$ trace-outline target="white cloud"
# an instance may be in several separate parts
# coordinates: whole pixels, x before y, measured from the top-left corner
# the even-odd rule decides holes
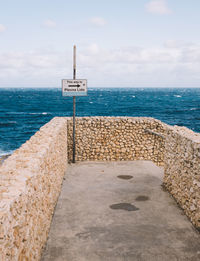
[[[92,44],[87,47],[88,53],[88,54],[93,55],[94,55],[98,54],[100,50],[98,45],[95,43]]]
[[[64,78],[71,73],[71,65],[69,62],[71,57],[66,58],[66,54],[62,53],[42,50],[43,51],[19,52],[10,52],[0,53],[0,87],[19,86],[24,87],[31,86],[29,87],[40,86],[38,87],[47,86],[59,86],[61,79]]]
[[[6,31],[6,27],[2,24],[0,24],[0,32],[2,32]]]
[[[94,17],[90,19],[90,21],[93,25],[101,27],[106,25],[106,23],[107,23],[105,19],[101,17]]]
[[[47,27],[54,28],[52,27],[56,27],[56,22],[50,19],[48,19],[44,21],[43,25]]]
[[[126,47],[118,49],[107,50],[99,48],[96,54],[88,52],[88,48],[84,51],[82,51],[79,57],[79,63],[81,75],[83,77],[87,77],[90,81],[91,86],[112,86],[135,87],[149,86],[158,87],[176,87],[180,86],[185,87],[198,87],[200,83],[200,45],[188,44],[183,44],[172,48],[165,45],[159,48]]]
[[[130,46],[131,47],[122,47],[118,49],[103,49],[96,43],[90,44],[83,49],[77,51],[77,61],[78,73],[77,77],[82,78],[87,78],[91,86],[96,86],[107,87],[111,86],[134,87],[142,87],[146,86],[161,87],[175,87],[179,86],[186,87],[198,87],[200,83],[200,45],[185,43],[177,43],[171,41],[158,48],[146,48]],[[61,78],[71,78],[72,74],[72,56],[71,52],[67,53],[41,49],[43,50],[28,52],[8,52],[6,53],[0,52],[0,87],[15,86],[60,86]]]
[[[163,15],[172,13],[172,12],[167,5],[167,1],[165,0],[153,0],[151,1],[145,5],[147,11],[151,13],[156,14]]]

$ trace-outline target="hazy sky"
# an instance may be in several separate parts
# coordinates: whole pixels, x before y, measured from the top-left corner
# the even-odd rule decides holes
[[[16,0],[0,0],[0,87],[59,87],[63,78],[72,78],[72,53],[73,45],[77,44],[77,78],[87,78],[90,87],[200,87],[200,0]]]

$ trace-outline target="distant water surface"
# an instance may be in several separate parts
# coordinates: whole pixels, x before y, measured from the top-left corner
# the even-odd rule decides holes
[[[88,90],[88,97],[77,97],[76,116],[142,116],[153,117],[171,125],[185,126],[197,132],[200,132],[200,88],[175,88],[171,89],[167,88],[96,88]],[[56,88],[52,89],[8,88],[10,89],[0,89],[0,155],[8,154],[16,149],[28,139],[43,125],[56,116],[72,116],[72,97],[68,97],[62,98],[61,89]]]

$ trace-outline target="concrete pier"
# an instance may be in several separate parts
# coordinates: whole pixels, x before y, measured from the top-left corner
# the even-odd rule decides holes
[[[163,169],[148,161],[129,161],[127,162],[83,162],[74,164],[69,166],[64,181],[61,194],[56,207],[45,251],[43,252],[42,261],[137,261],[173,261],[178,260],[182,261],[186,260],[195,261],[200,260],[200,236],[171,196],[161,186],[163,178]]]
[[[81,117],[76,119],[76,160],[79,164],[71,165],[72,157],[72,118],[60,118],[56,117],[44,126],[9,157],[4,162],[0,168],[0,242],[0,260],[32,260],[39,261],[46,242],[53,215],[54,219],[52,229],[57,221],[56,231],[51,233],[44,257],[48,260],[93,260],[182,260],[200,260],[199,234],[193,230],[192,223],[200,232],[200,135],[184,127],[170,126],[155,119],[142,117]],[[54,210],[60,193],[64,174],[66,178],[55,215]],[[169,193],[163,191],[161,186],[162,182]],[[185,215],[177,206],[172,196],[183,210]]]

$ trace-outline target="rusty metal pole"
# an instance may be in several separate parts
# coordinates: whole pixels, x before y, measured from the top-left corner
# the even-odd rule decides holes
[[[75,139],[75,121],[76,105],[76,98],[77,97],[73,96],[73,161],[71,162],[75,163],[76,146]],[[75,81],[76,77],[76,47],[74,44],[73,51],[73,78]]]

